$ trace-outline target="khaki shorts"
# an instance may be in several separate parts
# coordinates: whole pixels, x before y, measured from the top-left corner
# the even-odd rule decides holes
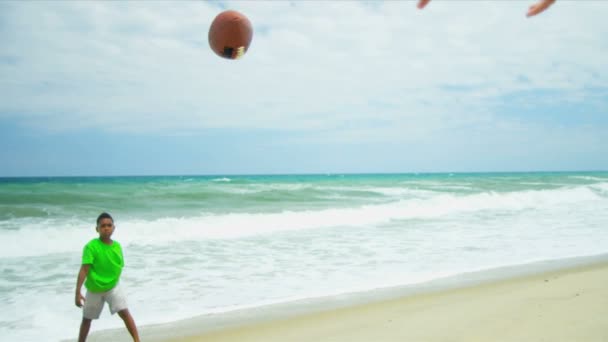
[[[103,309],[105,302],[109,304],[111,314],[127,309],[126,297],[123,292],[119,284],[117,284],[114,288],[106,292],[95,292],[87,291],[83,308],[83,317],[87,319],[98,319]]]

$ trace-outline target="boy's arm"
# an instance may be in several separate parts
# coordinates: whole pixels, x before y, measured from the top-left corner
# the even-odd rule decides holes
[[[77,278],[77,281],[75,297],[75,305],[78,307],[82,307],[83,303],[85,299],[81,294],[81,288],[88,274],[90,268],[90,264],[82,264]]]

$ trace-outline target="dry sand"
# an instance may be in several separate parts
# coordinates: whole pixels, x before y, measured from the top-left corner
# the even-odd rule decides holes
[[[608,341],[608,262],[494,282],[463,288],[414,295],[401,298],[262,322],[258,322],[182,338],[167,340],[174,342],[204,342],[333,341],[522,341]]]

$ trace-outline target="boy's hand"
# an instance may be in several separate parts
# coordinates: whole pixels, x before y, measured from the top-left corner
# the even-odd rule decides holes
[[[556,1],[557,0],[538,0],[538,2],[530,7],[526,15],[528,17],[534,16],[544,11]],[[423,9],[430,1],[431,0],[419,0],[417,4],[418,9]]]
[[[431,1],[429,0],[419,0],[418,5],[417,3],[417,7],[420,9],[422,9]]]
[[[554,0],[540,0],[535,4],[531,6],[530,7],[528,12],[526,16],[529,17],[534,16],[544,11],[556,1]]]
[[[78,292],[75,297],[75,305],[78,307],[82,307],[85,300],[85,297],[80,294],[82,293]]]

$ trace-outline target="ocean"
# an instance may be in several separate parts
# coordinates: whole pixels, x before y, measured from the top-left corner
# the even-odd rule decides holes
[[[113,238],[122,244],[125,257],[122,284],[128,296],[130,310],[139,326],[177,321],[203,315],[225,314],[240,309],[354,293],[371,293],[378,289],[425,283],[472,272],[608,253],[608,172],[539,172],[527,173],[347,174],[250,176],[187,176],[0,178],[0,290],[0,336],[3,341],[55,341],[77,337],[82,312],[74,304],[74,290],[83,246],[96,236],[94,219],[104,210],[114,215],[116,228]],[[111,317],[106,307],[101,319],[93,323],[91,332],[124,327],[119,317]]]

